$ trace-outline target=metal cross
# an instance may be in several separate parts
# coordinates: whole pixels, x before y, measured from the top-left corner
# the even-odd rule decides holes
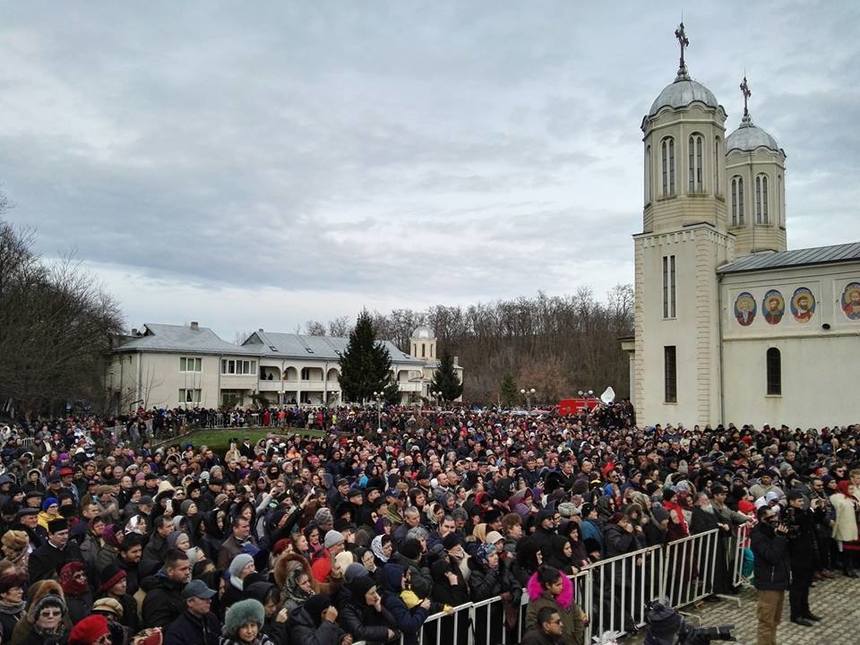
[[[748,98],[752,95],[748,85],[747,79],[744,75],[740,88],[744,97],[744,117],[749,117],[748,106]]]
[[[680,70],[686,70],[685,64],[684,53],[685,48],[689,46],[689,40],[686,35],[683,22],[681,22],[678,29],[676,29],[674,33],[676,38],[679,42],[680,48]]]

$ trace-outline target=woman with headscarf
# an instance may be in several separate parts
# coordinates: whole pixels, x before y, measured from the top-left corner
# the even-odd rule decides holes
[[[338,612],[328,595],[313,595],[304,604],[291,612],[288,620],[287,627],[291,635],[293,642],[303,645],[346,645],[354,639],[337,624]]]
[[[5,572],[0,576],[0,642],[6,642],[10,641],[16,624],[24,617],[26,604],[24,597],[24,591],[28,581],[24,575],[13,569]]]
[[[418,641],[418,632],[429,615],[432,603],[428,596],[421,599],[416,598],[419,602],[413,606],[408,606],[403,597],[403,592],[408,592],[411,586],[409,570],[401,565],[389,562],[383,568],[383,604],[394,619],[396,627],[403,635],[403,645],[415,645]]]
[[[560,570],[564,575],[572,575],[578,572],[578,568],[574,564],[572,556],[573,554],[572,547],[568,538],[564,535],[554,535],[549,540],[542,548],[543,562]]]
[[[359,576],[349,586],[350,593],[344,596],[339,608],[340,612],[340,623],[351,636],[356,640],[372,643],[386,643],[399,637],[395,619],[384,605],[376,583],[370,576]]]
[[[858,577],[857,564],[858,555],[860,555],[860,540],[858,540],[858,514],[860,514],[860,504],[857,500],[855,486],[848,480],[842,480],[837,483],[838,492],[830,496],[830,500],[835,512],[832,536],[836,542],[838,553],[840,557],[843,570],[846,576],[854,578]]]
[[[580,524],[571,520],[562,526],[559,532],[568,539],[571,549],[571,562],[576,569],[581,570],[589,566],[590,560],[584,543],[582,539]]]
[[[252,556],[246,553],[239,553],[231,561],[228,570],[229,576],[226,582],[224,595],[222,599],[222,605],[227,608],[244,597],[244,589],[246,582],[249,584],[258,580],[259,576],[252,577],[256,572],[254,560]]]
[[[378,535],[371,541],[371,550],[373,553],[376,560],[376,564],[377,568],[381,568],[386,564],[393,553],[393,543],[392,538],[388,535],[382,534],[384,535]]]
[[[88,582],[84,562],[72,561],[61,567],[59,574],[59,581],[64,593],[69,617],[73,625],[91,613],[93,598]]]

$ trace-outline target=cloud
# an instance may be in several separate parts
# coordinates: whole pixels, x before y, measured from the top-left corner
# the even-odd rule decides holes
[[[311,4],[263,2],[250,6],[154,2],[144,15],[130,5],[68,2],[60,12],[38,3],[9,5],[0,30],[5,65],[0,69],[0,183],[16,206],[6,217],[38,228],[40,250],[49,257],[73,248],[122,300],[130,322],[200,320],[224,332],[261,326],[290,330],[307,319],[353,314],[365,305],[380,309],[482,301],[537,292],[562,294],[590,284],[598,294],[620,282],[632,282],[632,235],[641,229],[641,116],[675,71],[677,52],[672,33],[682,5],[669,4],[644,16],[635,1],[593,6],[558,1],[473,3],[382,2],[365,5],[320,0]],[[738,81],[745,68],[753,86],[753,119],[777,138],[788,154],[787,193],[789,239],[794,247],[843,242],[860,190],[844,178],[857,174],[860,39],[847,37],[846,26],[860,23],[860,9],[854,3],[734,2],[685,9],[691,72],[727,106],[729,131],[739,122]]]

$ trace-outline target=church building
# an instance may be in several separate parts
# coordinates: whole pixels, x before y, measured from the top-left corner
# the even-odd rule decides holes
[[[740,85],[745,108],[737,128],[726,136],[727,112],[708,88],[691,78],[684,59],[688,41],[682,23],[675,33],[682,51],[676,79],[662,90],[642,120],[644,156],[644,201],[642,233],[635,235],[635,337],[622,344],[631,359],[631,395],[639,424],[715,425],[721,423],[786,425],[805,428],[860,423],[860,381],[850,370],[860,354],[860,242],[817,248],[786,250],[786,154],[773,137],[754,123],[747,104],[751,94],[746,77]]]

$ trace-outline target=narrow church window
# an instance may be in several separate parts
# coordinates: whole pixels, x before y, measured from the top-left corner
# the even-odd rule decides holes
[[[650,166],[651,146],[647,145],[645,150],[644,169],[644,199],[646,205],[651,202],[651,177]]]
[[[767,183],[767,176],[762,174],[756,176],[756,182],[755,186],[756,194],[756,224],[768,224],[768,206]]]
[[[714,195],[721,195],[720,176],[719,170],[720,164],[720,138],[716,136],[714,143],[714,155],[713,162],[714,168],[713,172],[714,182]]]
[[[663,282],[663,318],[676,318],[676,258],[673,254],[669,256],[663,256],[662,260]]]
[[[675,194],[675,164],[674,141],[673,137],[665,137],[661,143],[661,162],[662,184],[662,196],[670,196]]]
[[[733,226],[742,226],[744,223],[744,205],[743,182],[743,178],[739,176],[733,176],[731,183],[731,213]]]
[[[665,395],[664,400],[668,403],[677,403],[677,385],[676,362],[676,346],[664,346],[664,383]]]
[[[422,343],[421,350],[422,359],[426,357],[426,345]]]
[[[766,356],[767,395],[781,395],[781,354],[779,349],[775,348],[768,348]]]
[[[703,176],[703,139],[701,135],[697,134],[692,134],[689,139],[689,152],[688,150],[689,164],[688,192],[702,192]]]
[[[778,175],[777,192],[776,197],[777,219],[778,225],[783,226],[785,225],[784,216],[784,206],[782,202],[783,191],[782,188],[782,179],[781,175]]]

